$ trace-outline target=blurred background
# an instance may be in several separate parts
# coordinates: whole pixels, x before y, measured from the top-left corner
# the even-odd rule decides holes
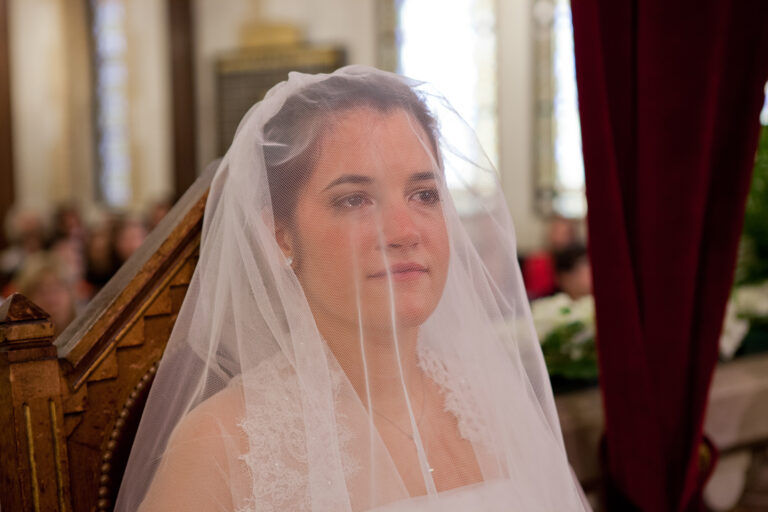
[[[346,64],[372,65],[434,83],[479,135],[490,160],[497,166],[517,228],[521,259],[532,254],[529,271],[533,296],[547,295],[555,289],[553,264],[542,251],[583,240],[584,194],[569,4],[563,0],[500,2],[492,0],[329,0],[8,0],[0,1],[0,215],[3,220],[0,242],[0,296],[22,290],[54,315],[59,328],[107,281],[206,166],[226,151],[241,115],[290,70],[329,71]]]
[[[595,386],[598,378],[591,274],[585,225],[586,205],[570,4],[565,0],[0,0],[0,299],[20,291],[50,314],[58,335],[137,248],[203,170],[226,151],[242,114],[291,71],[328,72],[347,64],[371,65],[430,82],[443,93],[478,135],[490,161],[495,165],[515,224],[519,258],[537,330],[555,391],[561,393]],[[762,128],[747,206],[735,280],[720,342],[721,361],[768,350],[768,99],[760,116]],[[725,455],[705,494],[711,510],[731,510],[747,486],[768,505],[768,450]],[[471,228],[481,230],[468,210],[460,211]]]
[[[556,296],[567,304],[590,296],[591,282],[584,224],[586,207],[569,0],[323,0],[0,0],[0,219],[0,298],[21,291],[52,314],[58,333],[133,252],[206,166],[224,153],[244,112],[290,71],[327,72],[346,64],[372,65],[434,83],[474,129],[498,172],[516,227],[520,263],[531,300]],[[768,273],[758,269],[765,260],[759,240],[747,248],[742,282],[757,282]],[[543,308],[542,339],[552,328],[548,310],[561,311],[561,302]],[[768,125],[768,105],[761,120]]]

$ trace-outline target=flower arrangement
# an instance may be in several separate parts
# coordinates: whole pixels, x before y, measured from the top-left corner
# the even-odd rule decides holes
[[[720,354],[722,359],[729,359],[735,355],[751,353],[768,350],[768,126],[763,126],[756,156],[752,180],[745,210],[743,230],[735,273],[735,285],[728,304],[720,340]]]
[[[722,359],[730,359],[739,351],[756,352],[760,350],[759,345],[763,345],[762,349],[768,349],[768,295],[768,280],[761,283],[745,285],[735,287],[728,303],[720,339],[720,355]]]
[[[595,381],[598,375],[597,358],[595,343],[594,301],[591,295],[574,301],[567,295],[562,293],[534,301],[531,306],[533,321],[542,349],[547,368],[551,377],[585,381]]]
[[[722,359],[729,359],[737,355],[768,350],[768,126],[764,126],[761,133],[749,195],[747,200],[742,237],[735,276],[735,286],[726,310],[724,323],[720,341],[720,354]],[[598,370],[595,337],[594,302],[591,295],[575,301],[563,293],[534,301],[531,306],[534,326],[541,344],[543,354],[554,388],[558,379],[587,382],[594,382],[598,376]]]

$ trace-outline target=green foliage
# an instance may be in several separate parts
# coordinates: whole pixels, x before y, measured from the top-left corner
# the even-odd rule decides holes
[[[743,235],[739,250],[739,257],[737,265],[735,285],[760,282],[768,279],[768,126],[763,126],[758,146],[750,191],[748,197],[745,211]]]
[[[588,331],[586,325],[580,321],[574,321],[555,328],[545,337],[541,344],[544,357],[548,371],[551,376],[558,376],[571,379],[596,379],[598,375],[597,357],[593,335],[585,337],[584,333]]]

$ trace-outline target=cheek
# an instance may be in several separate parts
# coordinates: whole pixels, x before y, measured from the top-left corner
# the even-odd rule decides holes
[[[443,218],[441,217],[431,223],[429,231],[429,249],[430,255],[433,261],[435,280],[441,292],[446,282],[450,258],[450,246],[448,232]]]
[[[316,222],[309,225],[300,230],[298,243],[297,268],[304,279],[316,279],[327,280],[332,278],[334,268],[339,280],[338,271],[349,260],[348,237],[343,231],[316,219]]]
[[[345,222],[325,213],[316,211],[305,216],[305,221],[300,223],[298,231],[297,252],[294,268],[307,298],[313,306],[344,316],[355,311],[355,297],[356,291],[354,269],[363,265],[355,255],[363,253],[363,248],[359,246],[361,237]]]
[[[299,230],[302,260],[316,270],[327,269],[332,271],[336,281],[351,280],[356,266],[361,273],[365,271],[371,254],[376,247],[377,233],[374,223],[365,218],[346,218],[321,209],[307,210],[305,220]]]

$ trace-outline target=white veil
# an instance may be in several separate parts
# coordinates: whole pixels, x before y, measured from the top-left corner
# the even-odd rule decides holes
[[[118,496],[117,510],[311,510],[316,511],[405,510],[582,510],[588,508],[568,465],[552,394],[516,259],[515,235],[495,172],[469,129],[445,100],[424,84],[366,67],[350,66],[329,75],[291,74],[246,114],[213,180],[206,208],[199,261],[150,393]]]

